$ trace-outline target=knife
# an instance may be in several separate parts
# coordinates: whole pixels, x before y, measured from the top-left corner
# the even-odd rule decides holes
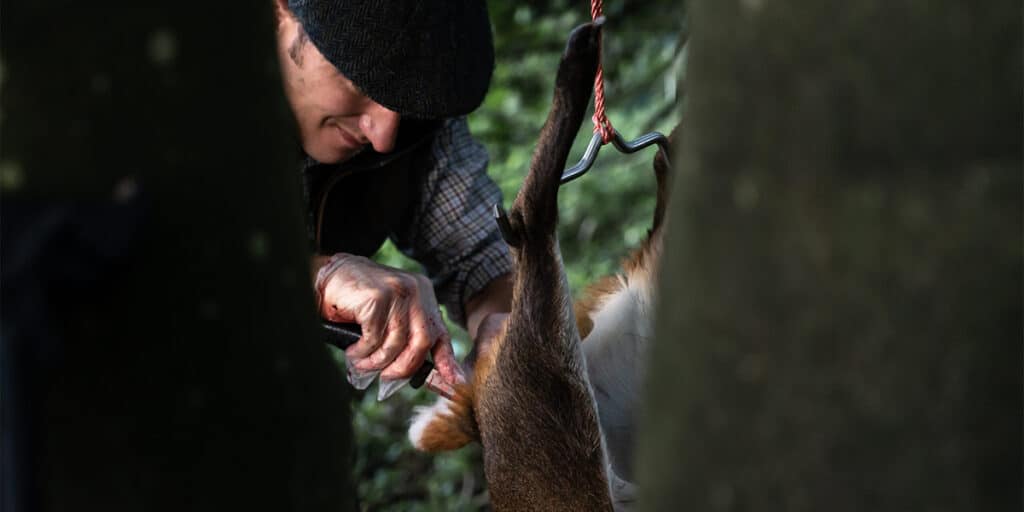
[[[378,400],[383,400],[392,396],[407,383],[414,389],[418,389],[425,384],[428,389],[448,399],[453,399],[454,390],[440,375],[430,360],[426,359],[417,371],[410,378],[387,382],[379,382]],[[328,321],[324,321],[322,325],[325,331],[325,342],[338,348],[344,350],[359,340],[362,335],[361,327],[357,324],[351,323],[340,323]]]

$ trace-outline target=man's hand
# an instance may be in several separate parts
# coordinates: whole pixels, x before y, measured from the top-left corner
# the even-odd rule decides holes
[[[450,384],[462,381],[464,377],[455,361],[450,339],[437,304],[430,281],[424,276],[380,265],[364,257],[337,253],[328,259],[314,259],[314,268],[318,268],[315,285],[319,301],[320,313],[325,319],[336,322],[354,322],[361,326],[363,337],[346,350],[346,356],[357,370],[368,372],[381,370],[381,380],[395,380],[410,377],[422,364],[428,351],[432,351],[435,367]]]

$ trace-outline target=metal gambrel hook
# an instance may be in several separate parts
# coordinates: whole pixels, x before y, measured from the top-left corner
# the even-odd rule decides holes
[[[666,163],[668,163],[668,138],[659,132],[650,132],[628,142],[624,140],[617,130],[613,130],[612,144],[622,153],[630,154],[653,144],[657,144],[665,154]],[[593,164],[602,145],[602,138],[600,132],[595,132],[583,155],[578,163],[564,172],[561,178],[561,184],[567,183],[581,176],[588,171]]]
[[[651,132],[643,135],[630,142],[625,141],[617,131],[613,129],[613,136],[612,143],[620,152],[630,154],[653,144],[658,144],[664,153],[666,164],[670,165],[668,158],[668,138],[659,132]],[[561,176],[560,184],[565,184],[581,176],[588,171],[593,164],[602,145],[602,138],[600,132],[595,132],[579,163],[565,171]],[[500,203],[492,205],[492,214],[498,224],[501,235],[508,245],[512,247],[519,247],[522,241],[512,228],[506,212]]]

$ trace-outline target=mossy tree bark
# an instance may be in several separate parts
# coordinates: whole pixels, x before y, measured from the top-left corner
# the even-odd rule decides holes
[[[353,510],[348,387],[320,339],[313,304],[296,169],[296,145],[277,73],[271,4],[159,2],[128,5],[61,1],[5,3],[3,17],[3,203],[33,220],[32,212],[63,211],[67,237],[55,237],[54,250],[25,265],[52,265],[42,281],[27,284],[49,309],[34,308],[58,343],[48,352],[32,387],[29,423],[36,427],[31,487],[20,502],[42,510]],[[125,254],[105,255],[102,279],[67,282],[59,278],[91,255],[59,250],[73,247],[76,237],[103,241],[123,235],[132,239],[118,246]],[[121,231],[119,222],[90,224],[94,208],[125,203],[136,228]],[[4,332],[4,342],[24,342],[26,330]],[[5,313],[29,298],[5,296]],[[25,324],[13,315],[4,319],[8,326]],[[109,199],[118,188],[122,203]],[[88,223],[90,233],[75,231]],[[5,259],[18,248],[6,247]]]
[[[641,436],[642,510],[990,510],[1020,508],[1021,400],[1021,188],[1021,20],[1019,3],[1003,1],[969,5],[950,1],[696,1],[689,4],[691,33],[684,135],[673,189],[658,323]]]

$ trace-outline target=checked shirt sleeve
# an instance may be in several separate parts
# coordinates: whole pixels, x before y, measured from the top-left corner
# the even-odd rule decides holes
[[[421,263],[433,283],[438,302],[445,305],[452,320],[464,327],[466,319],[464,303],[495,278],[511,271],[509,252],[490,213],[492,205],[502,201],[500,189],[486,174],[488,156],[484,147],[471,137],[465,118],[448,119],[433,142],[430,157],[430,168],[426,175],[421,197],[415,207],[411,222],[393,236],[393,241],[402,252]]]

